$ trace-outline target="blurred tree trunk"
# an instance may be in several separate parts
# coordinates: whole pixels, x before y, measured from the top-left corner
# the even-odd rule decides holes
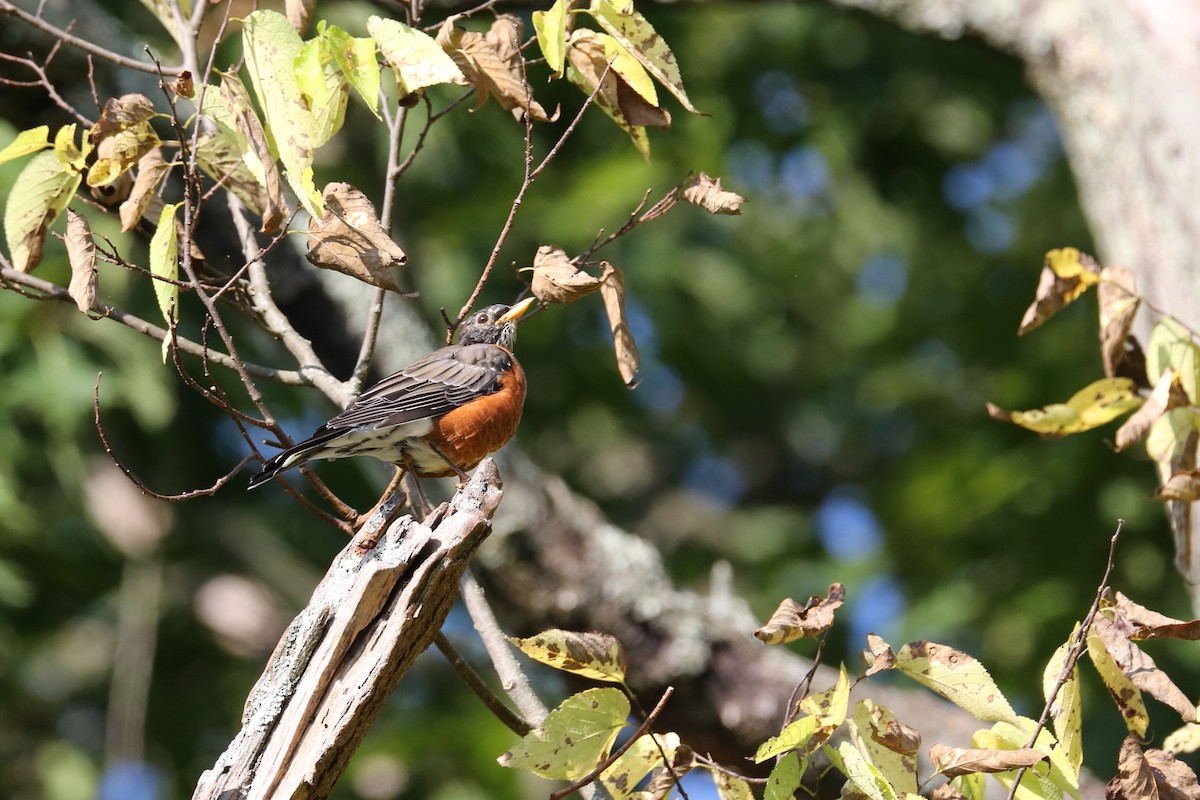
[[[909,30],[954,39],[973,35],[1023,61],[1032,86],[1054,112],[1079,191],[1079,198],[1103,263],[1130,267],[1137,275],[1140,293],[1155,309],[1178,318],[1194,330],[1200,330],[1200,281],[1196,281],[1195,255],[1200,249],[1200,205],[1194,196],[1200,183],[1200,153],[1195,132],[1200,128],[1200,5],[1184,0],[828,0],[835,5],[856,8],[888,19]],[[1168,511],[1175,536],[1177,568],[1189,585],[1194,612],[1200,616],[1200,525],[1194,505],[1171,501]],[[1144,309],[1135,331],[1144,344],[1157,314]]]

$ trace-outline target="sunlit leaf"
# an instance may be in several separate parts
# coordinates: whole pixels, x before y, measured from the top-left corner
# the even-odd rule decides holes
[[[546,11],[537,10],[532,13],[532,20],[539,47],[548,65],[556,77],[562,77],[564,67],[568,16],[567,12],[573,0],[556,0],[550,9]]]
[[[1172,409],[1188,405],[1188,399],[1181,385],[1179,374],[1172,369],[1168,369],[1161,377],[1151,393],[1142,406],[1123,423],[1116,433],[1115,440],[1116,449],[1120,451],[1139,440],[1148,433],[1152,426],[1163,414]]]
[[[1138,647],[1129,637],[1124,627],[1099,614],[1094,621],[1093,630],[1115,662],[1136,687],[1177,711],[1185,722],[1198,722],[1196,706],[1165,672],[1158,668],[1153,659]]]
[[[820,720],[813,716],[804,716],[790,723],[776,736],[772,737],[759,746],[754,757],[755,763],[761,763],[766,760],[790,751],[809,752],[827,740],[828,735],[821,730]],[[823,734],[818,738],[818,733]]]
[[[770,773],[764,794],[764,800],[793,800],[795,791],[799,788],[804,769],[808,758],[801,758],[792,753],[780,759]]]
[[[1023,335],[1038,327],[1061,309],[1079,297],[1087,288],[1099,282],[1099,269],[1094,259],[1073,247],[1050,250],[1046,255],[1034,301],[1025,313],[1018,330],[1018,335]]]
[[[850,742],[841,742],[835,749],[832,745],[824,747],[824,752],[828,755],[836,768],[844,774],[852,785],[872,800],[899,800],[896,790],[887,780],[876,766],[872,764],[862,752]]]
[[[936,771],[949,778],[973,772],[994,773],[1032,766],[1046,760],[1047,756],[1031,748],[1023,748],[1014,750],[976,749],[957,748],[935,743],[929,747],[929,757]]]
[[[318,26],[318,36],[303,43],[295,62],[295,79],[316,122],[315,146],[319,147],[328,141],[343,126],[350,90],[349,79],[339,66],[334,56],[330,30],[339,30],[334,27],[327,27],[323,21]]]
[[[1115,378],[1119,364],[1125,359],[1126,341],[1130,333],[1140,302],[1136,294],[1136,277],[1132,270],[1122,267],[1108,266],[1101,270],[1097,289],[1102,360],[1106,376]]]
[[[712,776],[716,789],[718,800],[755,800],[749,784],[740,778],[724,772],[713,770]],[[795,759],[788,759],[795,763]]]
[[[1106,378],[1094,382],[1076,393],[1064,404],[1052,404],[1040,409],[1010,412],[989,403],[986,408],[993,418],[1011,422],[1048,437],[1054,437],[1086,431],[1104,424],[1140,406],[1144,400],[1137,395],[1134,383],[1126,378]]]
[[[619,641],[610,634],[591,632],[577,632],[558,629],[549,629],[534,636],[522,639],[510,637],[509,641],[524,653],[538,661],[561,670],[603,681],[624,682],[626,668],[626,657]]]
[[[1166,736],[1163,743],[1163,749],[1169,752],[1177,754],[1197,752],[1200,748],[1200,724],[1194,723],[1187,723]]]
[[[1118,591],[1115,595],[1115,608],[1128,622],[1132,627],[1128,638],[1136,640],[1148,640],[1169,638],[1193,641],[1200,639],[1200,619],[1185,621],[1172,618],[1142,606]]]
[[[104,139],[122,132],[138,128],[148,122],[155,114],[153,104],[148,97],[139,93],[131,93],[107,100],[102,110],[100,118],[90,130],[89,139],[93,144],[97,144]]]
[[[836,685],[825,692],[807,697],[800,703],[800,709],[806,714],[785,727],[781,733],[761,744],[755,754],[755,762],[760,763],[765,760],[793,750],[807,754],[826,742],[843,723],[847,712],[849,693],[849,683],[844,667],[841,667]]]
[[[537,249],[532,270],[530,290],[543,303],[556,303],[567,304],[575,302],[583,297],[600,289],[602,281],[574,265],[565,251],[555,245],[542,245]]]
[[[9,191],[4,218],[4,225],[6,241],[14,267],[23,272],[30,272],[40,263],[46,232],[70,201],[83,178],[80,173],[65,166],[56,152],[43,152],[37,154],[26,164]]]
[[[310,215],[319,219],[323,211],[323,202],[313,182],[312,163],[320,132],[320,126],[307,104],[296,77],[295,63],[304,45],[292,26],[282,14],[261,9],[247,16],[243,23],[243,39],[246,62],[264,117],[265,128],[273,149],[284,166],[287,180]]]
[[[0,151],[0,165],[11,160],[38,152],[50,146],[48,137],[49,128],[46,124],[20,132],[17,137]]]
[[[1152,385],[1157,385],[1165,372],[1172,370],[1177,371],[1182,388],[1193,405],[1200,403],[1200,348],[1187,328],[1174,319],[1167,317],[1160,320],[1154,327],[1145,353],[1147,377]]]
[[[622,800],[631,796],[637,786],[651,771],[664,765],[663,756],[664,751],[669,759],[673,757],[680,744],[678,735],[673,732],[655,737],[647,734],[640,737],[609,767],[601,773],[601,782],[615,800]]]
[[[372,16],[368,19],[367,29],[387,63],[392,67],[396,77],[399,96],[403,97],[434,85],[443,84],[467,85],[467,80],[461,70],[433,38],[398,21]]]
[[[1125,674],[1106,648],[1098,634],[1093,631],[1087,638],[1087,647],[1089,656],[1110,695],[1125,721],[1127,729],[1139,737],[1144,737],[1149,723],[1144,701],[1139,690]]]
[[[175,216],[179,203],[164,206],[154,233],[151,239],[149,251],[151,273],[155,276],[166,280],[153,280],[154,289],[159,308],[170,332],[163,343],[163,361],[167,359],[174,336],[173,327],[178,318],[179,286],[172,281],[178,281],[178,260],[177,256],[178,238]]]
[[[262,216],[261,231],[268,233],[276,231],[289,211],[282,194],[281,180],[265,130],[254,110],[245,86],[235,73],[221,73],[220,93],[210,93],[215,101],[205,104],[206,112],[211,110],[223,138],[206,139],[205,156],[207,165],[219,174],[219,178],[228,177],[230,189]],[[244,170],[231,162],[234,156],[244,163]],[[251,179],[258,183],[257,187],[247,186]]]
[[[1171,753],[1156,749],[1143,750],[1134,736],[1129,734],[1123,742],[1118,759],[1118,773],[1106,786],[1106,799],[1111,800],[1145,800],[1149,798],[1161,798],[1165,800],[1195,800],[1200,797],[1200,784],[1194,771],[1185,763],[1175,758]]]
[[[355,90],[377,119],[381,119],[378,110],[380,86],[380,69],[376,56],[376,43],[373,38],[351,36],[346,31],[331,25],[323,34],[335,62]]]
[[[97,150],[98,157],[88,171],[87,178],[87,185],[92,187],[108,185],[134,166],[145,155],[162,144],[149,122],[142,122],[117,132],[100,140]]]
[[[862,652],[862,659],[867,667],[864,676],[868,677],[876,673],[892,669],[896,666],[896,656],[890,645],[880,637],[873,633],[867,635],[868,649]]]
[[[82,140],[82,146],[76,143],[77,124],[73,123],[62,127],[56,133],[54,143],[54,151],[64,169],[73,172],[81,172],[85,167],[87,158],[93,147],[88,136]]]
[[[949,646],[925,641],[916,641],[904,645],[896,656],[896,668],[957,705],[980,720],[1017,722],[1018,717],[984,666],[972,656]]]
[[[869,699],[862,699],[855,704],[851,729],[851,737],[855,744],[899,792],[916,793],[918,789],[917,752],[920,745],[920,735],[913,729],[900,723],[892,712]]]
[[[684,88],[681,72],[675,56],[665,41],[642,15],[633,8],[633,4],[627,0],[593,0],[589,11],[605,31],[616,39],[666,88],[673,94],[686,109],[694,113],[700,113],[691,103]]]
[[[437,41],[450,56],[476,91],[481,106],[492,95],[504,109],[513,111],[518,117],[526,113],[532,120],[545,122],[550,120],[543,107],[533,98],[522,71],[522,58],[520,48],[520,19],[511,15],[499,15],[486,34],[464,30],[453,24],[453,19],[447,20],[439,32]]]
[[[583,691],[568,698],[539,725],[498,760],[501,765],[526,770],[550,779],[576,780],[590,773],[608,754],[619,731],[625,726],[629,711],[629,701],[620,690],[613,688],[596,688]]]
[[[1063,675],[1066,667],[1070,641],[1076,636],[1074,631],[1071,638],[1057,648],[1043,671],[1043,696],[1050,705],[1053,726],[1063,752],[1077,776],[1083,760],[1082,741],[1082,700],[1078,677],[1078,665],[1072,665],[1056,694],[1052,698],[1051,693]],[[1077,623],[1075,631],[1080,629]]]

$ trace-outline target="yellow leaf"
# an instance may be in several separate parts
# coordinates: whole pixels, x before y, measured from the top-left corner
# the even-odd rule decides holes
[[[1140,691],[1125,674],[1109,652],[1097,634],[1093,632],[1087,637],[1087,650],[1092,662],[1125,721],[1127,729],[1139,737],[1144,737],[1149,723],[1144,701]]]
[[[1019,336],[1027,333],[1039,326],[1062,308],[1079,297],[1086,289],[1099,281],[1099,270],[1093,259],[1074,248],[1063,248],[1050,251],[1046,254],[1034,300],[1024,316],[1018,330]]]
[[[593,0],[589,12],[606,32],[615,38],[627,50],[666,88],[674,95],[685,108],[693,113],[700,113],[692,104],[685,91],[680,70],[675,56],[665,41],[645,18],[633,8],[633,4],[627,0]]]
[[[754,796],[748,783],[740,778],[727,773],[713,770],[712,775],[717,794],[718,800],[754,800]],[[790,759],[794,764],[796,759]]]
[[[84,138],[82,150],[75,142],[78,125],[73,123],[62,127],[56,133],[54,145],[54,151],[64,169],[74,172],[81,172],[84,168],[86,160],[92,149],[90,139]]]
[[[50,146],[48,138],[49,128],[46,124],[20,132],[15,139],[0,151],[0,164],[27,155],[40,151]]]
[[[771,771],[764,794],[764,800],[793,800],[795,792],[800,786],[802,776],[808,759],[798,757],[793,754],[789,754],[780,760]]]
[[[548,65],[556,77],[562,77],[564,67],[567,29],[567,13],[571,0],[557,0],[548,11],[534,11],[531,16],[539,46]]]
[[[319,147],[327,142],[343,126],[350,89],[349,80],[339,67],[334,57],[325,25],[322,21],[318,26],[319,36],[303,43],[295,62],[294,72],[296,81],[316,124],[315,146]]]
[[[501,765],[526,770],[546,778],[568,780],[575,780],[588,774],[607,756],[618,733],[625,726],[629,711],[629,702],[620,690],[613,688],[597,688],[583,691],[568,698],[547,716],[544,722],[524,737],[498,760]]]
[[[981,720],[1017,722],[1018,717],[984,666],[972,656],[949,646],[925,641],[918,641],[905,644],[896,655],[896,668],[949,700]]]
[[[91,187],[105,186],[110,184],[136,164],[144,155],[158,147],[161,143],[150,123],[144,121],[103,138],[98,145],[98,158],[88,171],[86,184]]]
[[[81,181],[81,173],[65,166],[55,151],[36,154],[25,166],[10,189],[4,216],[5,237],[14,267],[23,272],[30,272],[40,263],[46,232],[70,201]]]
[[[368,20],[367,30],[376,42],[380,52],[395,74],[398,87],[398,94],[402,97],[439,84],[467,85],[467,80],[460,69],[433,38],[398,21],[372,16]]]
[[[509,638],[510,642],[528,656],[540,662],[561,670],[604,681],[624,682],[626,670],[626,658],[622,647],[615,637],[608,634],[592,632],[576,632],[557,629],[550,629],[528,638]]]
[[[835,767],[846,776],[850,784],[872,800],[899,800],[896,790],[887,780],[876,766],[870,762],[862,752],[850,742],[841,742],[835,750],[832,746],[825,747],[824,752],[828,754]]]
[[[1134,382],[1126,378],[1105,378],[1091,384],[1075,394],[1064,404],[1052,404],[1040,409],[1010,412],[989,404],[988,411],[993,417],[1006,420],[1049,437],[1054,437],[1086,431],[1106,423],[1140,406],[1144,400],[1137,395]]]
[[[653,770],[663,766],[663,752],[670,760],[680,744],[679,737],[675,732],[656,736],[646,734],[640,737],[611,765],[600,774],[600,780],[615,800],[624,800],[632,795],[636,786]]]
[[[790,751],[797,750],[805,754],[828,739],[828,735],[821,737],[816,736],[821,728],[818,718],[811,716],[804,716],[787,725],[778,736],[772,737],[759,746],[754,757],[755,763],[761,763],[766,760]]]
[[[899,792],[916,793],[918,789],[917,772],[917,753],[920,743],[920,737],[915,730],[900,723],[892,712],[869,699],[863,699],[855,704],[853,719],[850,727],[851,737],[855,744]]]
[[[1078,677],[1078,666],[1074,665],[1051,703],[1051,719],[1062,750],[1077,777],[1083,760],[1081,695]],[[1047,702],[1051,702],[1051,694],[1065,667],[1070,642],[1080,627],[1076,624],[1075,631],[1067,642],[1058,647],[1045,667],[1043,674],[1043,694]]]
[[[1178,373],[1181,386],[1193,404],[1197,404],[1200,397],[1200,349],[1189,330],[1176,320],[1168,317],[1162,319],[1154,326],[1145,355],[1147,377],[1152,385],[1158,384],[1163,374],[1172,369]]]
[[[175,221],[175,214],[179,204],[169,204],[163,208],[149,247],[151,274],[167,280],[153,280],[155,294],[159,307],[170,333],[163,341],[163,361],[166,362],[174,336],[173,327],[178,318],[179,287],[173,281],[178,280],[177,233]]]
[[[845,720],[848,707],[849,693],[849,686],[847,674],[843,664],[839,669],[839,678],[833,687],[824,692],[808,696],[801,700],[799,704],[800,710],[817,718],[821,726],[832,729],[839,727]]]

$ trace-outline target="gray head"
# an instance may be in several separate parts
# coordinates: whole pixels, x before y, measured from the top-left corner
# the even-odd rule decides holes
[[[535,298],[529,297],[511,307],[501,304],[491,305],[475,312],[463,322],[459,330],[459,344],[463,345],[483,343],[500,345],[510,350],[515,342],[517,322],[535,303]]]

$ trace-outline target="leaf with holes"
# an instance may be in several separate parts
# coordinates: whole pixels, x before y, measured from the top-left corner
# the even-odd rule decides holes
[[[1125,378],[1106,378],[1094,382],[1075,394],[1065,403],[1052,404],[1040,409],[1024,411],[1007,411],[989,403],[987,409],[990,416],[1003,421],[1008,421],[1047,437],[1057,437],[1086,431],[1107,423],[1120,416],[1139,407],[1144,402],[1137,392],[1133,381]]]

